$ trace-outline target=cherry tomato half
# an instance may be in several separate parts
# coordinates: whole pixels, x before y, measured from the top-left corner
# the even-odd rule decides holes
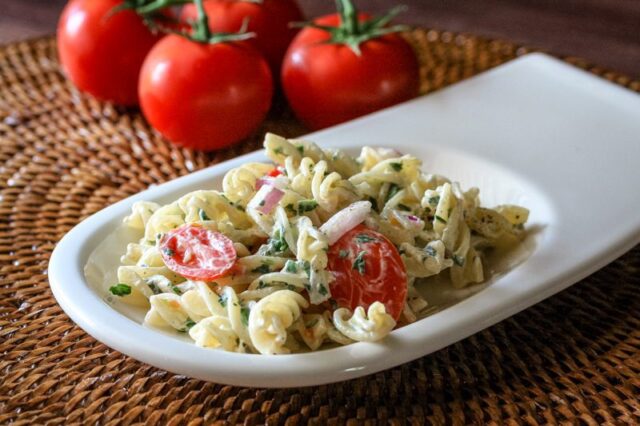
[[[59,20],[57,34],[57,45],[61,64],[68,78],[81,90],[89,93],[99,99],[113,102],[124,105],[135,105],[138,101],[137,87],[140,70],[145,57],[151,48],[161,37],[150,32],[136,13],[128,10],[115,13],[114,8],[122,4],[123,0],[72,0],[66,5]]]
[[[196,225],[184,225],[165,234],[161,239],[159,243],[161,254],[166,266],[175,273],[189,279],[209,282],[224,275],[232,269],[235,263],[237,254],[232,241],[224,235]]]
[[[418,95],[419,89],[419,65],[411,47],[399,34],[389,34],[363,42],[359,46],[361,53],[357,55],[348,45],[329,43],[330,37],[329,32],[307,26],[296,37],[291,44],[285,56],[282,68],[282,85],[289,103],[297,117],[307,126],[312,129],[319,129],[340,123],[410,99]],[[315,23],[326,26],[338,26],[341,18],[335,14],[316,19]],[[361,14],[361,21],[367,19],[367,15]]]
[[[286,50],[298,30],[290,27],[290,22],[303,21],[303,16],[295,0],[266,0],[258,1],[220,0],[207,0],[204,4],[209,20],[209,26],[213,32],[238,32],[242,27],[245,20],[247,20],[247,31],[254,32],[257,36],[250,41],[262,52],[269,63],[273,72],[277,76]],[[197,8],[192,4],[187,4],[182,11],[182,20],[194,20],[197,16]]]
[[[366,310],[373,302],[378,301],[384,304],[388,314],[398,320],[404,308],[407,292],[407,277],[403,262],[395,246],[385,236],[360,224],[348,232],[330,247],[328,254],[328,268],[333,274],[335,279],[330,286],[332,297],[340,306],[353,310],[360,305]]]
[[[245,42],[221,42],[210,44],[196,42],[177,35],[169,35],[154,46],[144,62],[139,81],[139,94],[142,111],[151,125],[176,145],[202,150],[220,149],[237,142],[250,135],[260,124],[269,110],[273,93],[273,85],[270,70],[265,60],[257,50]]]

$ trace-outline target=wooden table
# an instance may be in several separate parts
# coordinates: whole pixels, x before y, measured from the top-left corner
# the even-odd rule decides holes
[[[640,76],[640,0],[406,0],[402,1],[378,0],[360,0],[356,3],[374,12],[382,12],[394,4],[405,3],[411,10],[400,19],[407,23],[439,29],[473,33],[489,37],[507,39],[526,45],[543,49],[555,54],[579,56],[605,67],[626,73],[633,77]],[[54,32],[56,21],[61,9],[66,2],[62,0],[0,0],[0,43]],[[309,17],[327,13],[333,9],[333,0],[298,0]]]

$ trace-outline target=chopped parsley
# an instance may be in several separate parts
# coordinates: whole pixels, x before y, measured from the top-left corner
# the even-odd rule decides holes
[[[395,196],[401,189],[397,184],[393,183],[389,186],[389,189],[387,195],[385,199],[385,203],[387,202]]]
[[[184,328],[178,330],[179,332],[184,333],[188,332],[192,327],[196,325],[196,322],[191,319],[192,318],[187,318],[187,320],[185,322]]]
[[[248,326],[249,317],[250,313],[250,309],[247,307],[241,307],[241,312],[240,310],[241,315],[241,319],[242,323],[244,326]]]
[[[175,253],[173,249],[166,247],[168,248],[163,248],[163,250],[162,250],[165,255],[170,257],[174,255]]]
[[[403,166],[401,162],[393,162],[389,164],[393,170],[397,172],[399,172],[401,171]]]
[[[274,154],[279,155],[283,155],[284,153],[283,148],[281,147],[279,147],[273,150],[273,152]]]
[[[284,268],[286,272],[291,273],[297,273],[298,271],[297,263],[296,262],[291,260],[287,260]]]
[[[307,275],[308,276],[310,276],[311,268],[311,266],[309,262],[307,261],[301,261],[302,265],[302,267]]]
[[[360,251],[357,256],[353,264],[353,268],[352,269],[356,270],[361,274],[359,275],[364,275],[365,273],[365,261],[364,257],[367,253],[364,251]]]
[[[378,210],[378,206],[377,201],[375,198],[371,197],[369,197],[368,201],[371,203],[372,207],[372,209],[377,211]]]
[[[302,214],[306,212],[312,211],[317,208],[318,204],[317,201],[313,200],[302,200],[298,202],[298,209],[297,207],[298,214]]]
[[[270,268],[268,264],[263,263],[263,264],[251,270],[252,273],[258,273],[265,274],[271,272]]]
[[[325,285],[324,284],[320,284],[318,291],[320,295],[325,296],[328,294],[328,291]]]
[[[162,293],[161,289],[153,282],[151,282],[148,280],[146,280],[146,282],[148,286],[154,294],[158,294]]]
[[[433,246],[427,245],[424,249],[425,253],[430,256],[432,257],[436,257],[437,255],[437,251]]]
[[[131,288],[128,284],[119,283],[115,285],[110,287],[109,290],[113,295],[121,297],[131,294]]]
[[[204,210],[205,209],[199,209],[199,217],[201,221],[206,221],[210,220],[210,219]]]
[[[397,207],[399,210],[406,211],[411,211],[411,208],[403,204],[398,204]]]
[[[289,248],[284,236],[285,232],[284,227],[280,226],[274,233],[273,236],[269,240],[266,248],[265,255],[275,255],[282,254]]]
[[[287,204],[285,207],[286,210],[290,211],[290,212],[295,214],[296,213],[296,209],[294,208],[293,204]]]
[[[430,206],[435,207],[439,204],[440,198],[440,196],[433,196],[428,198],[428,202]]]
[[[263,282],[265,281],[260,280],[258,283],[258,289],[262,289],[264,288],[271,287],[271,285],[267,283]]]
[[[457,255],[454,254],[452,257],[454,264],[461,267],[464,266],[465,260],[465,258],[461,256]]]
[[[182,295],[182,291],[174,284],[170,284],[170,287],[173,292],[178,295]]]
[[[377,239],[366,234],[357,234],[355,238],[356,241],[361,244],[377,241]]]
[[[435,215],[435,219],[440,222],[446,224],[447,224],[447,220],[438,215]]]
[[[226,307],[227,305],[227,297],[226,293],[221,295],[220,294],[218,301],[222,307]]]
[[[304,153],[304,146],[300,145],[296,146],[296,148],[302,156]]]
[[[347,250],[340,250],[339,252],[339,256],[340,258],[344,258],[348,257],[349,253]]]

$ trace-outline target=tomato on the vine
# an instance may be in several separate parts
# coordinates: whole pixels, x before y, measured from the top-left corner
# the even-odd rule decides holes
[[[226,147],[250,135],[260,124],[269,110],[273,93],[273,83],[268,64],[259,52],[243,39],[243,34],[210,34],[204,14],[190,37],[172,34],[167,36],[150,51],[142,67],[139,83],[140,104],[144,115],[152,126],[175,144],[200,150],[211,150]]]
[[[413,48],[396,32],[405,29],[399,26],[391,27],[386,26],[393,14],[377,19],[365,14],[358,14],[350,0],[341,0],[342,7],[340,13],[322,17],[315,20],[301,31],[292,42],[285,56],[282,69],[282,85],[289,103],[297,117],[311,129],[319,129],[340,123],[413,98],[419,94],[419,67]]]
[[[328,254],[328,268],[332,273],[335,279],[330,285],[331,295],[338,305],[353,310],[360,306],[366,309],[374,302],[378,301],[384,304],[387,312],[397,321],[404,308],[407,292],[407,277],[404,265],[397,249],[384,235],[368,228],[363,225],[359,225],[348,232],[330,247]]]
[[[255,33],[256,37],[250,41],[262,52],[269,63],[274,74],[280,69],[281,63],[288,46],[298,31],[290,26],[291,22],[302,21],[303,15],[295,0],[208,0],[203,3],[209,18],[209,27],[214,32],[239,32],[246,22],[246,30]],[[182,20],[194,20],[197,16],[197,9],[195,4],[187,4],[182,11]]]
[[[228,273],[235,264],[237,254],[232,241],[224,235],[199,226],[187,224],[172,230],[163,235],[159,243],[160,252],[166,266],[174,272],[188,279],[206,281],[211,281]]]
[[[80,90],[87,92],[99,99],[126,105],[135,105],[138,101],[137,88],[139,72],[145,57],[151,48],[162,37],[152,33],[144,24],[141,18],[132,10],[117,11],[116,8],[123,5],[123,0],[72,0],[65,7],[59,20],[57,34],[57,44],[61,65],[67,76]]]

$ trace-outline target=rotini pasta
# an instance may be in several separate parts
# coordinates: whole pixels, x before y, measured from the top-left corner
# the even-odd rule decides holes
[[[224,177],[221,191],[208,189],[194,191],[165,206],[150,202],[136,202],[123,224],[137,241],[127,245],[117,272],[118,283],[109,290],[125,302],[148,308],[144,324],[186,334],[200,347],[245,353],[276,354],[319,349],[325,346],[380,341],[398,325],[419,320],[431,309],[419,289],[434,277],[447,277],[455,288],[485,281],[483,255],[491,248],[522,239],[529,212],[521,206],[504,205],[491,209],[481,206],[477,188],[464,191],[459,184],[440,176],[421,172],[421,160],[391,149],[364,147],[357,159],[338,149],[324,149],[309,141],[290,140],[268,133],[264,146],[271,163],[248,163],[229,171]],[[360,302],[345,302],[348,291],[335,285],[351,285],[348,280],[338,280],[339,274],[363,277],[399,267],[407,283],[393,283],[404,290],[400,313],[386,297],[382,275],[369,281],[376,291],[353,287],[352,297]],[[341,238],[353,230],[362,244],[387,244],[398,259],[396,267],[385,257],[366,262],[375,250],[337,250]],[[356,234],[361,223],[370,234]],[[343,271],[335,268],[339,264],[348,265]]]

